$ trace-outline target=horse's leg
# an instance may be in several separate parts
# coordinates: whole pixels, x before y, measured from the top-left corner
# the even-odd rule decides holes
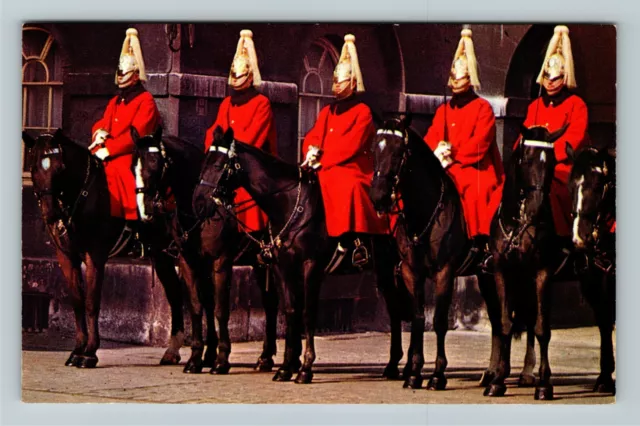
[[[204,350],[202,323],[202,317],[203,309],[199,292],[200,282],[199,284],[196,268],[191,265],[181,254],[179,257],[179,265],[187,287],[189,296],[189,303],[188,305],[191,316],[192,326],[192,336],[191,355],[184,368],[184,373],[200,373],[203,368],[203,364],[202,357]],[[203,283],[203,285],[211,285],[208,283]]]
[[[278,294],[275,281],[273,283],[271,268],[256,267],[257,281],[261,291],[262,302],[264,307],[266,319],[264,340],[263,345],[263,350],[257,362],[256,368],[262,372],[271,372],[274,365],[273,357],[276,355],[277,349],[276,341],[277,335]]]
[[[495,377],[499,361],[500,348],[501,340],[500,336],[501,332],[501,321],[499,301],[497,295],[496,284],[494,278],[488,274],[481,273],[477,276],[480,292],[485,302],[492,330],[491,343],[491,352],[489,366],[484,372],[479,382],[479,386],[486,387],[492,382]]]
[[[151,257],[154,269],[164,289],[171,311],[171,335],[169,345],[160,361],[160,365],[175,365],[179,364],[181,358],[179,352],[184,343],[184,326],[183,303],[181,284],[175,269],[174,259],[167,254],[159,250],[154,250]]]
[[[100,345],[99,326],[99,317],[101,301],[101,295],[106,259],[104,256],[97,254],[87,254],[85,258],[86,270],[86,286],[85,301],[87,324],[88,338],[84,353],[77,366],[81,368],[95,368],[98,362],[96,353]]]
[[[215,368],[219,342],[216,328],[215,315],[216,305],[219,303],[216,297],[216,262],[208,258],[198,258],[195,272],[197,273],[197,289],[204,312],[207,326],[206,347],[204,354],[202,366],[208,368]],[[228,296],[226,304],[229,305]]]
[[[444,373],[448,363],[446,356],[445,345],[445,339],[448,328],[448,316],[453,294],[454,279],[452,265],[448,264],[440,271],[435,275],[435,300],[434,327],[437,338],[437,353],[434,371],[427,385],[427,389],[432,390],[443,390],[446,388],[447,380]]]
[[[502,396],[506,393],[505,379],[509,376],[511,367],[510,362],[511,346],[513,323],[510,315],[509,302],[507,296],[506,280],[503,271],[496,267],[495,280],[495,286],[500,316],[499,331],[493,333],[498,335],[497,339],[498,345],[498,359],[495,376],[489,385],[485,388],[484,395],[493,397]]]
[[[424,364],[424,340],[425,318],[424,310],[425,306],[425,297],[424,293],[425,283],[425,273],[418,274],[413,271],[411,266],[406,262],[401,265],[403,279],[412,297],[413,318],[411,324],[410,350],[409,352],[410,356],[407,361],[408,368],[405,366],[404,375],[404,382],[403,387],[417,389],[421,388],[423,380],[421,372]]]
[[[304,303],[303,314],[306,338],[306,344],[303,364],[295,380],[299,384],[306,384],[311,383],[313,377],[312,366],[316,358],[314,338],[316,329],[317,315],[320,287],[324,272],[322,266],[316,259],[305,261],[303,267],[304,293]]]
[[[518,384],[519,387],[531,387],[535,385],[535,375],[532,373],[536,363],[535,344],[535,332],[533,327],[527,327],[527,332],[526,351],[523,369],[519,377]]]
[[[615,383],[612,377],[615,367],[614,353],[612,339],[614,319],[615,315],[614,311],[615,307],[615,295],[611,294],[612,290],[615,290],[615,282],[608,282],[609,276],[592,267],[587,273],[581,275],[580,280],[583,293],[594,312],[600,335],[600,373],[594,387],[594,391],[604,393],[615,393]]]
[[[214,262],[215,308],[215,316],[217,320],[219,329],[218,354],[214,368],[212,368],[211,373],[222,374],[227,374],[230,368],[229,357],[231,350],[231,344],[229,330],[228,326],[230,314],[230,291],[232,275],[233,257],[229,256],[225,254]]]
[[[73,259],[58,249],[57,254],[59,265],[68,283],[71,302],[75,317],[76,329],[75,346],[65,363],[66,366],[77,366],[84,351],[87,343],[87,333],[85,307],[84,293],[82,287],[82,280],[81,263],[79,258],[75,257]]]
[[[401,311],[402,307],[399,298],[399,291],[395,283],[395,266],[398,259],[395,250],[392,246],[395,242],[390,241],[386,236],[382,238],[373,236],[372,240],[373,252],[373,259],[376,272],[378,288],[382,291],[385,302],[390,319],[391,336],[390,355],[389,361],[383,372],[383,377],[394,380],[399,378],[399,372],[398,365],[403,356],[402,346],[401,325]]]
[[[286,323],[285,350],[283,363],[276,373],[273,378],[274,381],[289,381],[300,368],[301,340],[300,326],[301,321],[300,308],[302,296],[296,279],[295,268],[290,265],[284,265],[282,262],[274,267],[284,301],[284,307]]]
[[[540,356],[539,381],[536,387],[534,396],[536,400],[549,400],[553,399],[553,387],[550,382],[551,372],[548,356],[548,348],[551,336],[550,318],[551,308],[551,288],[549,281],[549,273],[545,268],[537,272],[536,281],[537,311],[535,327],[535,332],[540,348]]]

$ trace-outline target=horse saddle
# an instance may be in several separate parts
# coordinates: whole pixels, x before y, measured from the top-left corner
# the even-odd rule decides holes
[[[325,272],[329,274],[349,274],[361,272],[371,264],[372,241],[368,240],[364,241],[356,237],[353,241],[349,240],[345,241],[339,241],[331,259],[325,269]]]

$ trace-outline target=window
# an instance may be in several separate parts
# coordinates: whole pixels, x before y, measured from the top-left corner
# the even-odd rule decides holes
[[[36,133],[52,132],[61,126],[62,116],[62,83],[61,79],[62,69],[60,58],[56,54],[56,45],[53,36],[46,30],[42,28],[25,26],[23,30],[22,57],[22,130],[30,130]],[[22,157],[23,183],[29,185],[28,165],[24,155],[24,146],[22,145],[23,152]]]
[[[303,74],[300,82],[298,127],[299,131],[298,138],[298,159],[301,158],[302,145],[304,137],[313,126],[321,109],[333,100],[332,90],[333,72],[339,58],[339,54],[335,47],[326,39],[322,38],[313,43],[303,60],[304,64]]]

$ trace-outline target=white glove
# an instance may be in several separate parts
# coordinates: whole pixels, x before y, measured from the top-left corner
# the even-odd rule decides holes
[[[109,134],[106,130],[102,129],[98,129],[93,135],[93,139],[92,144],[87,148],[90,150],[94,149],[97,146],[105,143],[107,138]]]
[[[312,145],[308,147],[308,151],[306,155],[305,161],[301,165],[301,167],[306,168],[310,168],[314,170],[318,170],[321,166],[320,159],[323,154],[323,150],[316,146]]]
[[[441,163],[442,167],[445,169],[453,163],[453,159],[451,157],[451,144],[445,141],[440,141],[437,147],[434,151],[434,154],[438,159]]]
[[[104,161],[110,154],[107,148],[101,148],[97,150],[94,155],[101,160]]]

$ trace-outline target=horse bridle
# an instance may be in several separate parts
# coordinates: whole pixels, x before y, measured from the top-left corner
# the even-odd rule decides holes
[[[545,179],[547,180],[541,184],[529,185],[520,188],[519,211],[519,215],[516,219],[518,226],[507,232],[503,221],[502,212],[502,202],[498,209],[498,222],[501,231],[506,239],[508,239],[508,243],[504,253],[507,253],[518,247],[521,239],[524,234],[530,227],[540,225],[544,223],[534,219],[528,220],[523,216],[526,206],[526,201],[529,194],[533,192],[542,192],[544,195],[549,193],[553,177]],[[533,140],[520,141],[522,145],[527,146],[545,149],[554,149],[554,143],[552,142]],[[518,159],[518,163],[522,164],[522,155]]]
[[[298,180],[296,201],[292,212],[287,221],[276,236],[273,236],[270,221],[268,227],[270,242],[266,243],[254,237],[250,232],[249,228],[238,218],[234,208],[233,199],[234,191],[229,191],[225,186],[231,179],[234,174],[242,171],[241,165],[238,161],[235,152],[235,140],[231,143],[230,148],[214,145],[210,147],[209,152],[219,152],[229,158],[223,166],[222,175],[216,184],[203,179],[203,175],[206,167],[203,167],[200,178],[199,185],[201,185],[212,188],[211,198],[217,205],[225,208],[232,218],[233,216],[245,235],[261,248],[261,253],[263,258],[273,258],[273,248],[280,248],[283,244],[282,237],[291,225],[296,215],[300,214],[304,211],[304,207],[300,205],[301,198],[303,177],[301,167],[298,168],[299,174]]]
[[[389,134],[402,138],[405,147],[401,161],[395,176],[393,178],[391,197],[392,203],[390,210],[390,214],[396,213],[404,218],[405,216],[403,209],[398,204],[400,198],[398,195],[398,188],[400,184],[400,179],[405,165],[411,152],[408,146],[408,140],[409,136],[407,131],[401,132],[399,130],[379,129],[376,134],[381,135]],[[445,190],[445,182],[441,179],[441,191],[439,200],[427,224],[420,233],[414,234],[410,239],[408,229],[405,228],[407,239],[410,244],[414,246],[420,245],[422,239],[432,225],[439,211],[445,208],[443,202]],[[377,178],[386,177],[381,175],[379,170],[374,173]],[[406,221],[402,221],[406,226]],[[395,207],[397,210],[393,211]]]
[[[161,173],[158,182],[163,182],[166,174],[171,164],[171,159],[167,155],[164,145],[161,140],[156,147],[152,145],[145,148],[138,148],[139,152],[159,153],[163,160],[163,164]],[[155,206],[162,205],[165,200],[159,184],[153,199],[153,205]],[[148,195],[149,190],[143,183],[141,187],[136,180],[136,186],[135,193]]]

